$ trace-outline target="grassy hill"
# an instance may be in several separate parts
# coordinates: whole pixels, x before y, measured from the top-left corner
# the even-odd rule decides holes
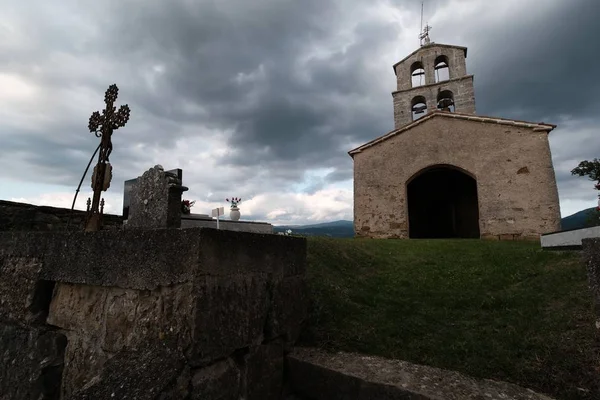
[[[561,219],[561,224],[562,230],[578,229],[585,227],[587,223],[591,213],[595,212],[596,208],[590,208],[583,210],[571,215]]]
[[[587,284],[585,269],[577,253],[541,251],[538,243],[467,240],[412,241],[406,240],[372,240],[308,238],[308,275],[311,304],[310,320],[300,344],[313,345],[332,350],[356,351],[461,371],[473,376],[509,381],[561,399],[600,399],[600,341],[595,335],[592,299]]]

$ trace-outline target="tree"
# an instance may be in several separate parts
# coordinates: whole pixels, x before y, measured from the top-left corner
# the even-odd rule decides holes
[[[600,191],[600,160],[594,158],[593,162],[585,160],[580,162],[578,166],[571,171],[571,174],[583,177],[583,176],[587,176],[591,180],[596,182],[594,188]],[[598,205],[595,210],[591,212],[586,222],[586,226],[590,227],[600,225],[600,193],[598,196],[599,200]]]

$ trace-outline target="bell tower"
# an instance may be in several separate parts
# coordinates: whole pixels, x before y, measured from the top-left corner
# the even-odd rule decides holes
[[[475,114],[475,105],[473,75],[467,74],[466,66],[467,48],[459,46],[432,43],[429,38],[429,32],[431,27],[427,25],[419,36],[421,43],[420,48],[416,50],[405,58],[397,63],[393,67],[397,80],[397,90],[392,93],[394,106],[394,122],[396,130],[431,112],[437,110],[460,113]]]

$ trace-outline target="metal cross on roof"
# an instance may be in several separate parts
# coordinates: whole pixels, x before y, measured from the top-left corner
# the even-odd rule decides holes
[[[423,31],[419,36],[420,41],[421,39],[421,46],[427,45],[430,44],[430,40],[429,33],[432,28],[432,27],[427,24],[423,29]]]
[[[130,110],[127,104],[121,106],[117,112],[114,103],[118,95],[118,87],[114,84],[109,86],[106,92],[104,101],[106,106],[101,115],[97,110],[90,116],[88,128],[97,137],[101,137],[100,150],[97,163],[92,176],[92,188],[94,192],[93,199],[87,214],[85,231],[96,231],[101,229],[104,200],[101,201],[101,192],[105,191],[109,188],[112,177],[112,167],[109,162],[109,157],[113,149],[111,139],[113,131],[125,125],[130,117]]]

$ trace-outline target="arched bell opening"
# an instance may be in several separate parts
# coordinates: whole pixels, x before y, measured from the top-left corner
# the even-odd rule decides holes
[[[412,119],[414,121],[422,117],[427,114],[427,106],[425,97],[421,96],[417,96],[415,97],[414,97],[411,103],[411,107]]]
[[[455,108],[454,97],[453,93],[449,90],[443,90],[438,93],[437,100],[437,109],[443,111],[451,112],[455,112]]]
[[[435,58],[434,65],[434,69],[435,81],[436,83],[451,79],[450,78],[449,69],[448,57],[444,55],[441,55]]]
[[[411,87],[416,87],[421,86],[425,84],[425,70],[423,65],[421,62],[417,61],[418,62],[413,63],[411,67]]]

